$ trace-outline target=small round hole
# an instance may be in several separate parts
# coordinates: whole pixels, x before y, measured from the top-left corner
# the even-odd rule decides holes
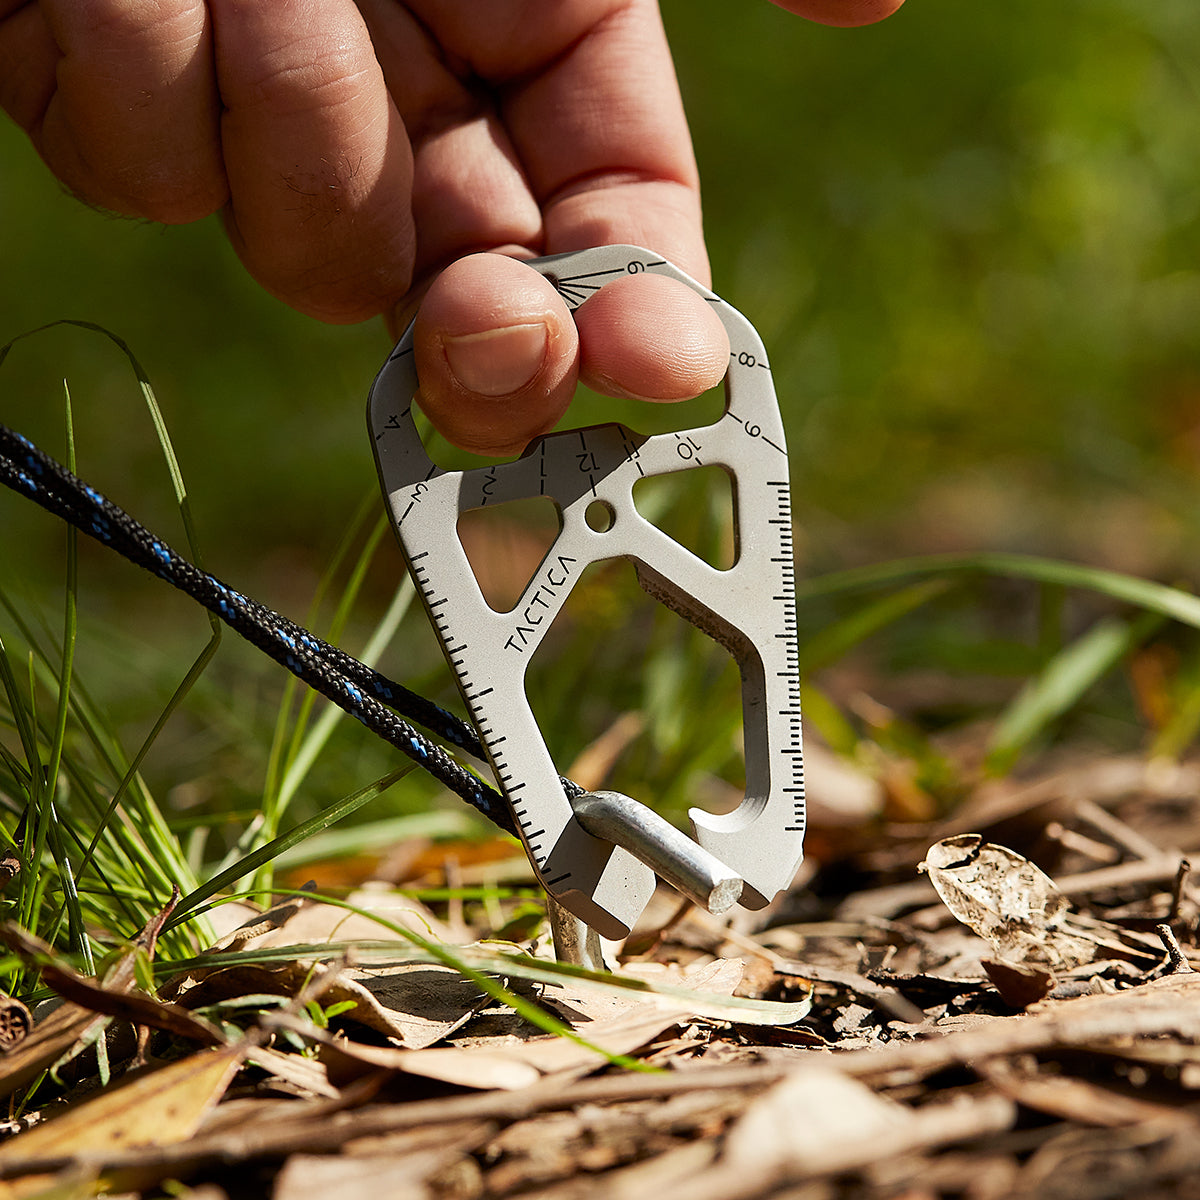
[[[584,515],[587,525],[595,532],[601,533],[609,531],[615,522],[615,512],[613,508],[606,500],[594,500],[587,508]]]

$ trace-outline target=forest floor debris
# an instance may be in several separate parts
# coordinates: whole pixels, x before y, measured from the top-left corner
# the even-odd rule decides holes
[[[864,827],[798,889],[763,913],[718,920],[663,894],[622,952],[622,988],[559,971],[529,944],[459,946],[474,973],[466,978],[421,948],[453,925],[476,937],[462,911],[436,913],[367,885],[353,896],[360,913],[294,896],[265,913],[241,911],[221,943],[151,993],[143,985],[155,929],[93,982],[51,965],[45,976],[64,1001],[0,1054],[0,1081],[15,1099],[34,1073],[71,1049],[86,1046],[24,1112],[14,1107],[0,1151],[0,1197],[181,1194],[197,1200],[362,1196],[368,1188],[432,1200],[639,1198],[682,1200],[970,1197],[1200,1196],[1200,912],[1189,866],[1200,842],[1200,781],[1191,767],[1167,772],[1133,759],[1093,760],[1034,779],[988,783],[949,822]],[[50,963],[45,950],[10,928],[5,939],[15,952]],[[544,1032],[521,1006],[535,1004],[575,1036]],[[502,1003],[480,981],[508,987],[518,1006]],[[395,922],[405,922],[417,941],[398,941]]]

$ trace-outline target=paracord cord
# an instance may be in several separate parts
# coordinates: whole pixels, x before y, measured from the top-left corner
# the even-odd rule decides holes
[[[243,637],[414,761],[510,835],[517,831],[505,799],[402,718],[409,718],[478,758],[485,757],[477,733],[458,717],[319,638],[275,611],[231,589],[187,560],[125,512],[18,433],[0,423],[0,482],[189,595]],[[564,777],[561,781],[569,797],[583,793],[582,787]]]

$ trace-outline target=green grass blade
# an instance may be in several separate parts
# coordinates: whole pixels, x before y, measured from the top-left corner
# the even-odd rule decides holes
[[[207,642],[167,702],[139,747],[117,785],[105,811],[101,816],[81,867],[90,861],[102,836],[131,786],[138,777],[141,766],[169,719],[175,713],[215,655],[220,639],[214,635]],[[191,868],[187,867],[187,873],[181,877],[188,885],[196,882],[191,876]],[[164,829],[172,843],[177,842],[164,822]],[[186,868],[186,857],[181,857]]]
[[[344,715],[339,707],[327,702],[315,727],[309,725],[317,700],[316,693],[306,689],[285,745],[285,733],[297,682],[289,679],[279,711],[263,796],[261,836],[268,839],[275,835],[286,811],[315,760]],[[314,625],[317,611],[358,531],[374,511],[377,518],[358,556],[324,637],[334,644],[340,639],[375,553],[388,526],[385,513],[378,513],[378,499],[372,494],[360,507],[321,581],[311,612],[310,625]],[[360,656],[370,665],[386,645],[411,601],[411,592],[401,590],[397,594],[369,643],[376,648]],[[254,886],[269,892],[273,882],[273,868],[269,863],[259,871]]]
[[[1148,755],[1153,759],[1164,759],[1177,760],[1200,732],[1200,687],[1192,686],[1178,704],[1171,716],[1154,738]]]
[[[18,919],[23,926],[30,929],[38,929],[40,910],[51,873],[43,870],[43,860],[48,843],[51,821],[51,796],[47,793],[45,767],[42,762],[40,745],[35,743],[35,756],[31,764],[32,780],[25,829],[26,856],[37,878],[37,885],[24,891]],[[31,651],[28,657],[27,682],[30,720],[36,730],[38,725],[35,657]]]
[[[415,765],[406,765],[388,774],[330,806],[285,834],[279,836],[245,856],[181,899],[166,928],[171,929],[178,925],[183,917],[213,895],[297,845],[365,805],[415,769]]]
[[[859,738],[855,728],[830,697],[809,679],[802,680],[802,708],[805,723],[817,731],[828,746],[837,753],[851,757],[858,748]]]
[[[60,763],[67,708],[119,782],[106,807],[91,830],[91,840],[78,871],[88,870],[96,853],[107,843],[109,826],[132,788],[131,822],[117,828],[112,846],[120,845],[126,852],[128,861],[121,866],[140,869],[147,894],[160,891],[176,879],[186,887],[196,884],[186,859],[138,773],[145,756],[176,709],[213,656],[221,635],[221,625],[214,615],[206,613],[212,633],[209,640],[129,764],[114,737],[97,717],[97,710],[78,694],[69,694],[63,672],[59,671],[59,706],[54,731],[48,739],[50,747],[49,781],[52,785]],[[101,326],[88,321],[67,320],[50,323],[0,346],[0,365],[18,340],[57,326],[69,326],[100,334],[118,348],[135,376],[160,445],[182,521],[191,557],[199,565],[202,561],[183,474],[147,372],[124,340]],[[74,533],[68,547],[68,629],[63,641],[63,656],[74,654]],[[76,471],[74,434],[68,390],[66,415],[69,469]],[[84,783],[87,774],[71,766],[74,784]],[[32,648],[37,646],[28,629],[17,623]],[[69,891],[62,896],[67,905],[74,903]],[[12,604],[5,599],[5,607],[15,616]],[[50,661],[44,651],[38,651],[43,661]],[[83,786],[83,795],[90,794],[90,787]]]
[[[46,788],[48,796],[54,797],[66,733],[77,632],[78,566],[78,547],[77,532],[73,526],[68,526],[66,545],[66,576],[62,648],[54,729],[46,773]],[[68,470],[75,471],[75,440],[69,390],[64,380],[66,430],[68,451],[67,458]]]
[[[291,756],[279,789],[279,804],[282,809],[287,807],[323,749],[337,724],[347,716],[343,709],[328,703],[315,724],[298,745],[295,754]],[[415,589],[406,577],[359,657],[367,666],[374,666],[395,635],[415,596]]]
[[[820,576],[801,584],[796,591],[798,601],[855,592],[860,590],[893,585],[923,578],[961,574],[983,574],[1025,579],[1071,588],[1089,590],[1170,618],[1200,629],[1200,597],[1184,590],[1104,569],[1034,556],[1000,552],[985,552],[976,554],[951,554],[902,559]]]
[[[433,941],[389,920],[381,914],[364,909],[341,899],[319,893],[282,890],[279,895],[291,895],[335,906],[368,918],[419,949],[422,956],[452,968],[494,1000],[504,1004],[530,1023],[544,1032],[571,1040],[624,1069],[646,1072],[655,1070],[626,1056],[611,1053],[593,1044],[539,1005],[509,990],[488,972],[504,975],[516,975],[558,982],[552,968],[539,974],[534,960],[522,955],[505,955],[491,949],[449,947]],[[357,943],[344,943],[337,949],[332,943],[317,947],[291,948],[293,958],[304,957],[303,950],[315,951],[321,958],[327,958],[332,951],[368,946],[395,950],[384,943]],[[617,977],[585,972],[584,977],[609,980]],[[630,981],[635,991],[655,990],[643,986],[643,981]],[[256,951],[244,951],[240,962],[251,961]]]
[[[277,806],[282,780],[305,732],[316,697],[311,690],[304,688],[298,710],[293,718],[292,713],[296,696],[301,693],[302,686],[296,678],[288,676],[279,707],[269,756],[261,806],[263,811],[270,812]],[[373,513],[378,518],[378,495],[373,489],[363,497],[320,578],[308,611],[305,625],[319,634],[318,619],[326,597],[362,529]]]
[[[991,736],[986,762],[987,768],[995,774],[1009,770],[1023,750],[1055,720],[1079,702],[1083,694],[1162,622],[1157,613],[1143,613],[1131,620],[1112,617],[1100,620],[1087,632],[1053,657],[1041,673],[1027,684],[999,719]]]
[[[316,834],[280,854],[275,860],[276,867],[291,869],[312,862],[379,852],[379,848],[408,840],[456,837],[466,838],[479,828],[476,819],[465,809],[438,809],[430,811],[388,818],[373,822]]]
[[[75,877],[59,827],[54,805],[67,730],[78,623],[78,537],[74,526],[68,526],[66,533],[66,579],[64,591],[64,623],[56,709],[48,763],[45,773],[44,803],[49,825],[49,846],[57,866],[62,893],[62,907],[48,934],[48,940],[54,941],[63,911],[67,918],[69,943],[72,951],[80,956],[90,974],[94,969],[89,942],[85,933],[83,917],[75,884]],[[67,466],[73,473],[76,469],[74,427],[69,387],[64,380],[64,411],[67,442]]]
[[[63,838],[58,815],[52,808],[53,822],[50,835],[51,848],[59,867],[60,883],[63,895],[63,905],[61,910],[66,916],[68,927],[68,940],[71,953],[78,956],[84,974],[94,975],[96,971],[90,940],[87,934],[74,874]],[[45,940],[53,943],[56,930],[52,929]]]
[[[803,674],[820,669],[840,659],[861,642],[910,613],[947,589],[952,582],[945,577],[917,582],[866,605],[844,618],[826,627],[800,647],[799,670]]]

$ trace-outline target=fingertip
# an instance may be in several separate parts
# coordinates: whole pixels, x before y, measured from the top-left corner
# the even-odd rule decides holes
[[[895,13],[903,4],[905,0],[771,0],[778,6],[812,21],[830,26],[843,27],[857,27],[880,22]]]
[[[609,395],[656,401],[688,400],[717,385],[727,372],[730,352],[729,336],[711,304],[693,289],[669,277],[642,273],[614,281],[590,298],[576,312],[581,348],[581,380],[593,389]]]
[[[414,325],[414,357],[420,384],[420,405],[443,435],[460,447],[476,453],[501,455],[519,452],[534,437],[551,429],[571,401],[577,378],[578,338],[569,310],[552,285],[536,271],[505,255],[486,253],[460,259],[439,275],[426,293]]]

